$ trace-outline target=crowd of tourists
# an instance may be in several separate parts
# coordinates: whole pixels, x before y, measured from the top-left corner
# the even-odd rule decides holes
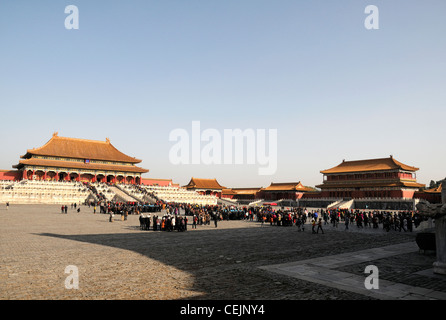
[[[359,229],[367,228],[376,229],[380,228],[388,232],[392,230],[397,231],[411,232],[419,226],[421,222],[427,218],[414,211],[394,211],[351,209],[332,209],[308,210],[302,207],[280,208],[269,206],[242,207],[221,205],[201,205],[181,203],[167,203],[157,198],[156,203],[121,202],[107,201],[103,200],[95,204],[88,203],[88,206],[94,206],[94,214],[99,208],[99,213],[110,214],[110,223],[116,215],[120,215],[122,220],[127,220],[128,215],[140,215],[140,230],[171,231],[187,231],[188,221],[194,230],[198,225],[210,225],[212,221],[217,228],[218,221],[241,220],[256,222],[260,222],[263,226],[267,224],[271,226],[296,226],[299,231],[304,231],[306,224],[310,225],[313,233],[323,232],[325,226],[330,225],[334,228],[339,228],[341,223],[346,231],[353,226]],[[62,213],[67,213],[66,206],[62,208]],[[72,204],[72,208],[76,208],[76,204]]]
[[[414,211],[388,211],[353,209],[327,209],[313,210],[309,211],[305,208],[300,207],[287,209],[283,208],[278,209],[271,206],[247,207],[242,207],[215,205],[209,205],[205,206],[185,204],[180,206],[184,211],[186,216],[192,216],[197,225],[209,225],[213,220],[216,225],[217,221],[226,220],[238,220],[255,221],[273,226],[297,226],[299,231],[304,231],[307,223],[311,225],[312,232],[323,231],[323,226],[330,225],[335,228],[338,228],[341,222],[347,231],[351,226],[356,226],[356,228],[369,228],[376,229],[380,228],[388,232],[392,230],[397,231],[406,231],[411,232],[420,225],[421,222],[427,218]],[[174,211],[170,206],[170,213],[177,214],[178,211]]]
[[[406,231],[411,232],[420,225],[422,221],[428,219],[415,211],[400,211],[398,212],[374,210],[368,211],[361,209],[329,209],[313,210],[309,211],[304,208],[294,208],[290,210],[281,210],[261,209],[257,214],[257,220],[263,223],[267,223],[278,226],[290,226],[294,225],[298,226],[300,230],[307,220],[311,222],[312,228],[312,232],[317,225],[317,229],[322,229],[322,225],[330,225],[338,229],[340,223],[344,224],[346,231],[352,225],[358,228],[371,228],[376,229],[381,228],[388,232],[392,230],[397,231]]]
[[[121,202],[109,201],[91,185],[86,186],[94,191],[100,202],[87,204],[94,207],[94,214],[98,208],[100,213],[111,215],[109,219],[112,222],[115,215],[120,215],[122,220],[127,220],[128,215],[140,215],[141,230],[165,230],[170,231],[174,230],[183,231],[187,230],[187,222],[191,222],[193,229],[200,225],[210,225],[212,220],[217,228],[218,221],[235,220],[257,221],[263,225],[268,224],[272,226],[297,226],[299,231],[304,231],[307,221],[311,226],[312,232],[323,231],[323,226],[330,225],[336,229],[342,223],[346,231],[353,226],[359,229],[366,228],[378,229],[411,232],[419,226],[421,222],[427,218],[412,210],[397,211],[358,209],[324,209],[308,211],[305,207],[293,207],[288,209],[269,206],[258,206],[252,207],[246,206],[204,205],[181,203],[169,203],[157,198],[155,194],[140,187],[140,191],[151,197],[156,203]],[[144,213],[159,213],[165,211],[165,215],[158,214],[151,216]],[[67,206],[62,206],[62,213],[67,213]],[[185,216],[180,216],[183,211]]]
[[[161,217],[157,215],[153,215],[153,218],[150,214],[146,215],[142,214],[139,216],[140,226],[141,230],[166,231],[176,231],[180,232],[187,231],[187,226],[188,220],[187,216],[174,215],[168,214]]]
[[[366,228],[376,229],[381,228],[388,232],[392,230],[397,231],[406,231],[411,232],[420,225],[422,221],[428,219],[414,211],[387,211],[355,209],[327,209],[313,210],[309,211],[305,208],[300,207],[287,209],[283,208],[279,209],[270,206],[252,207],[244,207],[210,206],[186,205],[185,208],[186,215],[191,215],[197,218],[199,224],[210,224],[210,220],[240,220],[255,221],[273,226],[297,226],[299,231],[304,231],[307,223],[311,224],[313,232],[323,231],[323,226],[330,225],[335,228],[338,228],[341,222],[346,230],[355,225],[357,229]]]

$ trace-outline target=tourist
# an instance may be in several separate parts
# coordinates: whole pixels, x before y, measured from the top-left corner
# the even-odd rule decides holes
[[[390,222],[390,218],[387,216],[383,221],[383,229],[387,232],[389,232],[391,227],[390,228],[391,223]]]
[[[329,216],[327,212],[328,211],[323,211],[324,223],[324,225],[327,225],[328,224],[328,220]]]
[[[324,232],[322,228],[322,218],[319,218],[317,230],[316,234],[317,232],[318,234],[320,229],[321,230],[323,235],[324,233]]]
[[[213,215],[214,219],[214,224],[217,229],[218,218],[218,215],[216,213]]]
[[[373,222],[373,228],[376,229],[378,228],[379,219],[377,215],[374,215],[372,220]]]
[[[409,216],[408,220],[407,221],[407,225],[408,231],[412,232],[413,231],[413,227],[412,216]]]
[[[369,224],[369,218],[367,213],[364,213],[363,215],[364,227],[366,228]]]
[[[358,213],[357,214],[356,216],[357,228],[363,228],[363,219],[362,214]]]
[[[145,230],[150,230],[151,218],[150,213],[145,219]]]
[[[316,223],[314,219],[312,219],[312,233],[315,234],[316,233],[315,229]]]
[[[299,216],[296,220],[296,225],[298,228],[299,233],[301,230],[302,232],[302,221],[300,217]]]
[[[143,214],[142,213],[139,217],[140,226],[140,230],[145,230],[145,218]]]
[[[195,214],[193,217],[193,220],[192,229],[196,229],[197,227],[198,218]]]
[[[402,226],[401,228],[405,231],[403,232],[407,232],[408,226],[407,218],[405,216],[402,221]]]
[[[157,216],[156,219],[156,230],[158,231],[162,231],[161,226],[161,218]]]
[[[158,222],[158,218],[155,214],[153,217],[153,231],[157,231]]]

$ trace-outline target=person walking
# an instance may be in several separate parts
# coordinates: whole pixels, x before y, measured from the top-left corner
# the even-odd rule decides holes
[[[214,216],[213,214],[214,224],[217,229],[218,220],[218,216],[215,212]]]
[[[155,214],[153,217],[153,231],[157,231],[157,217]]]
[[[301,228],[302,222],[300,217],[299,216],[296,220],[296,225],[298,228],[299,233],[301,230]]]
[[[405,231],[403,232],[407,232],[408,228],[408,222],[406,217],[404,217],[402,221],[402,226],[400,229],[401,231],[401,228]]]
[[[407,219],[407,227],[408,231],[412,232],[413,230],[412,216],[409,216]]]
[[[317,230],[316,234],[317,232],[318,234],[320,229],[321,230],[323,235],[324,233],[324,232],[322,228],[322,218],[319,218]]]

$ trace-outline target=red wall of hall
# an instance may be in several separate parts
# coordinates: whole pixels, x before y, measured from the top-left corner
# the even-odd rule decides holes
[[[16,170],[0,170],[0,180],[13,180],[18,181],[16,180],[21,180],[22,176],[21,172]]]

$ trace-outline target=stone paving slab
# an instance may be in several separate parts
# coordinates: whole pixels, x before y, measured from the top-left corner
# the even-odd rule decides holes
[[[385,280],[379,280],[379,289],[366,289],[364,282],[367,275],[361,276],[345,272],[341,272],[333,269],[338,267],[365,262],[370,262],[372,265],[375,260],[402,254],[418,251],[418,247],[412,242],[404,243],[354,252],[346,253],[318,258],[282,264],[263,266],[259,267],[261,269],[316,283],[357,293],[379,299],[431,299],[446,300],[446,292],[431,290]]]

